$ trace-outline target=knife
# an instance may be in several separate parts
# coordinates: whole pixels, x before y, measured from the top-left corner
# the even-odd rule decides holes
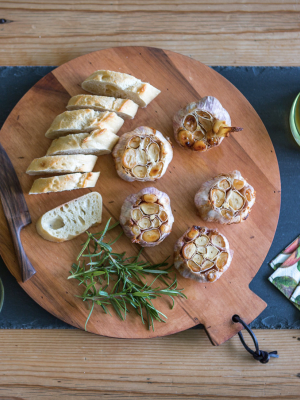
[[[32,222],[26,202],[17,176],[13,166],[6,152],[0,143],[0,198],[2,203],[3,209],[12,237],[14,246],[20,267],[22,276],[22,281],[24,282],[33,276],[36,272],[26,255],[20,239],[21,229]]]

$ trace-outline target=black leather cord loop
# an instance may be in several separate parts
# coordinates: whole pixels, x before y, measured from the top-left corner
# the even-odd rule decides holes
[[[254,359],[264,364],[269,362],[270,358],[271,357],[278,358],[279,356],[276,351],[268,352],[260,350],[259,347],[257,339],[255,335],[251,329],[248,326],[238,315],[234,315],[232,318],[233,322],[242,324],[243,326],[247,331],[251,337],[255,346],[255,351],[249,348],[249,347],[245,342],[244,338],[241,332],[238,332],[239,337],[245,349],[252,355]]]

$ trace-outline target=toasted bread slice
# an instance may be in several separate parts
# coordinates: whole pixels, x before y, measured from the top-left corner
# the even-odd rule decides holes
[[[52,139],[72,133],[90,132],[96,129],[108,129],[115,133],[122,127],[124,120],[117,115],[116,113],[112,112],[101,112],[95,111],[91,109],[84,109],[82,110],[66,111],[56,117],[47,131],[45,136]]]
[[[39,158],[34,159],[29,166],[26,171],[27,174],[32,175],[38,175],[58,173],[88,172],[92,171],[97,160],[97,157],[94,155],[90,155],[76,154],[74,155],[62,155],[46,156]]]
[[[91,132],[90,134],[88,133],[71,134],[54,140],[51,145],[46,154],[48,156],[68,154],[87,154],[102,155],[111,153],[112,149],[118,141],[119,137],[107,129],[101,129]]]
[[[94,187],[95,186],[101,172],[90,172],[88,173],[79,173],[64,175],[57,176],[45,178],[40,178],[35,180],[28,194],[39,194],[53,192],[58,192],[77,189]]]
[[[119,97],[125,99],[130,99],[141,107],[146,107],[160,92],[160,91],[148,83],[146,83],[130,75],[123,73],[106,70],[99,70],[90,75],[81,85],[83,89],[91,93],[99,95]]]
[[[102,196],[97,192],[92,192],[66,203],[47,212],[42,216],[39,219],[36,224],[36,229],[40,236],[49,241],[56,242],[63,242],[74,238],[84,232],[92,226],[101,223],[102,217]]]
[[[138,105],[131,100],[127,99],[117,99],[113,97],[90,95],[84,95],[80,94],[72,97],[69,101],[66,108],[69,110],[88,109],[92,109],[96,111],[105,112],[103,111],[115,112],[119,116],[124,119],[133,119],[138,109]]]

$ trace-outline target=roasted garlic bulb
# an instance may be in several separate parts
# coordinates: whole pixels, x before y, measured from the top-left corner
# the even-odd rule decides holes
[[[170,234],[174,220],[170,205],[170,199],[167,194],[152,187],[148,187],[135,194],[128,196],[124,202],[121,209],[120,222],[125,234],[131,239],[132,243],[137,243],[144,247],[151,247],[159,244]]]
[[[188,229],[180,239],[176,242],[174,252],[174,264],[176,268],[183,277],[193,279],[199,282],[213,282],[220,278],[220,276],[230,267],[233,252],[230,250],[228,241],[225,236],[219,233],[218,230],[209,229],[205,227],[193,226],[192,228]]]
[[[194,199],[199,215],[203,220],[211,222],[218,222],[222,224],[229,224],[241,222],[247,218],[255,201],[256,194],[253,188],[241,175],[240,171],[234,171],[231,173],[225,174],[221,174],[210,180],[204,183],[196,194]]]
[[[202,152],[208,150],[221,144],[224,138],[228,136],[230,132],[234,132],[242,130],[242,128],[232,127],[230,117],[227,111],[222,106],[220,102],[214,97],[208,96],[202,98],[197,102],[193,102],[189,104],[184,108],[178,111],[173,120],[174,136],[179,145],[184,148]]]
[[[112,154],[113,154],[118,175],[123,179],[127,181],[155,181],[159,179],[164,175],[173,156],[173,151],[169,140],[162,135],[160,131],[144,126],[142,126],[135,129],[134,131],[123,134],[114,149]]]

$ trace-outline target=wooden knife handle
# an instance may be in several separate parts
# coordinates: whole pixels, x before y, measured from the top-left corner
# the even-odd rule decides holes
[[[22,281],[24,282],[32,277],[36,272],[34,268],[28,258],[24,250],[20,237],[21,230],[26,224],[27,226],[27,221],[23,221],[21,216],[20,217],[12,218],[7,220],[12,235],[13,243],[17,256],[19,263],[21,267]]]

